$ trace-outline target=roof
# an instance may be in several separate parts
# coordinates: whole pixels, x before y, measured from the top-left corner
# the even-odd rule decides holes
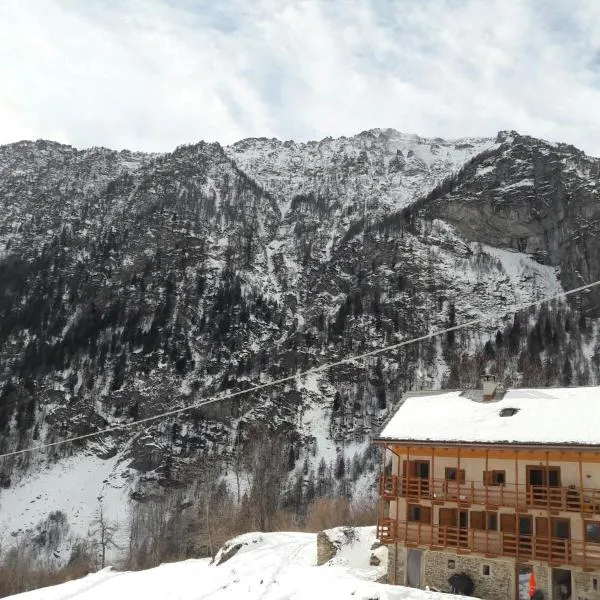
[[[407,398],[386,425],[378,439],[398,441],[498,444],[530,444],[600,446],[600,387],[580,387],[574,388],[520,389],[508,390],[501,400],[485,402],[471,400],[462,392],[458,391]],[[515,411],[507,411],[502,409],[518,409]]]

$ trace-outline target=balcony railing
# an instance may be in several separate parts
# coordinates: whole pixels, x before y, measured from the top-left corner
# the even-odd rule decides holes
[[[460,553],[477,553],[492,557],[512,557],[525,560],[538,560],[557,565],[569,565],[594,568],[600,567],[600,543],[585,542],[561,538],[554,538],[493,531],[486,531],[399,521],[391,519],[379,519],[378,524],[378,538],[384,543],[398,542],[410,547],[427,547],[434,550],[447,549]]]
[[[382,475],[380,481],[380,494],[386,498],[403,497],[417,501],[421,499],[444,502],[452,501],[460,503],[502,507],[532,507],[553,510],[560,510],[572,512],[600,513],[600,490],[591,488],[534,486],[525,484],[486,485],[478,482],[460,482],[441,479],[429,479],[389,475]]]

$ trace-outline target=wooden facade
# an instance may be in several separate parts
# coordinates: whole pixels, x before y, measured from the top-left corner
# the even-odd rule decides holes
[[[398,543],[404,547],[452,551],[461,554],[512,558],[517,562],[540,561],[554,567],[600,571],[600,451],[595,449],[559,447],[543,448],[485,446],[408,444],[380,441],[386,450],[380,481],[379,539],[386,544]]]

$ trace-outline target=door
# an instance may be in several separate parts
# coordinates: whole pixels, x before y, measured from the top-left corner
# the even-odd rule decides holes
[[[526,469],[527,483],[527,491],[528,501],[530,505],[539,506],[546,506],[556,508],[560,508],[562,504],[560,467],[533,466],[529,465]]]
[[[439,543],[443,546],[457,546],[457,536],[458,514],[457,509],[449,508],[439,508]]]
[[[570,519],[553,518],[551,521],[551,531],[552,535],[551,546],[551,556],[553,560],[561,560],[565,562],[569,561],[570,551],[570,540],[571,536],[570,531]]]
[[[407,587],[420,588],[421,586],[421,569],[422,551],[418,549],[408,549],[407,556]]]
[[[405,496],[414,497],[429,496],[430,462],[425,460],[415,460],[411,461],[403,460],[403,474],[402,491]]]
[[[419,494],[423,496],[428,496],[429,494],[430,465],[429,461],[423,460],[416,460],[416,473],[419,486]]]
[[[549,560],[550,542],[550,534],[549,519],[546,517],[536,517],[535,524],[536,533],[535,542],[535,558],[539,560]]]
[[[529,588],[532,570],[533,570],[531,565],[517,563],[517,598],[520,600],[531,600],[529,593]]]
[[[508,513],[501,513],[500,518],[500,525],[502,544],[502,553],[508,555],[515,556],[517,551],[516,520],[516,515]]]
[[[460,510],[458,515],[459,533],[458,531],[459,539],[459,547],[468,547],[468,510]]]
[[[530,515],[519,515],[517,519],[518,521],[518,556],[531,557],[533,552],[533,517]]]

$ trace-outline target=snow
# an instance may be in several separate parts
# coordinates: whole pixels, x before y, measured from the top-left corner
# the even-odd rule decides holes
[[[240,544],[240,549],[226,562],[218,564],[221,552],[213,565],[206,559],[167,564],[146,571],[121,573],[108,568],[79,580],[14,596],[22,600],[127,600],[131,598],[143,598],[147,600],[236,600],[242,598],[249,600],[312,600],[318,598],[330,598],[354,600],[451,600],[458,597],[397,586],[378,584],[363,577],[372,577],[374,568],[356,569],[350,563],[335,565],[330,563],[316,568],[316,534],[278,532],[245,534],[229,542],[229,548]],[[365,556],[370,554],[368,546],[361,544]]]
[[[338,549],[336,555],[327,562],[327,566],[344,566],[353,569],[354,573],[367,580],[375,580],[384,576],[387,571],[388,550],[386,546],[380,546],[374,550],[370,550],[377,540],[375,527],[337,527],[323,532]],[[380,565],[375,567],[370,564],[370,554],[375,554],[380,560]]]
[[[117,537],[120,542],[122,536],[126,536],[127,530],[129,486],[119,462],[119,456],[104,460],[94,455],[82,454],[64,459],[52,466],[32,472],[11,488],[0,490],[0,531],[16,536],[34,530],[37,525],[48,517],[50,512],[60,511],[68,517],[69,532],[58,552],[57,563],[63,564],[68,560],[71,547],[75,536],[87,538],[98,511],[100,496],[106,521],[117,526]]]
[[[600,445],[600,431],[597,426],[600,421],[600,387],[582,387],[576,388],[520,389],[508,390],[500,401],[480,402],[471,400],[458,391],[440,394],[410,397],[402,404],[380,435],[381,439],[443,442],[549,444]],[[500,413],[503,408],[515,408],[519,411],[512,416],[501,417]]]

